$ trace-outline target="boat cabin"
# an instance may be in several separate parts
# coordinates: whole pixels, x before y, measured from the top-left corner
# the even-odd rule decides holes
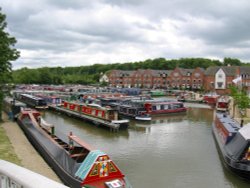
[[[76,103],[65,101],[64,100],[63,107],[72,111],[74,111],[78,113],[86,115],[95,117],[97,118],[106,120],[110,121],[114,120],[118,120],[118,114],[117,110],[113,109],[109,107],[103,107],[97,104],[90,104]]]

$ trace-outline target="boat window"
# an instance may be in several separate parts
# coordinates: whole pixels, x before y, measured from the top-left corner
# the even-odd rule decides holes
[[[136,110],[134,109],[130,109],[129,108],[128,113],[134,115],[136,112]]]
[[[180,104],[174,104],[173,107],[173,109],[181,108],[183,106]]]
[[[98,117],[102,117],[102,111],[98,111]]]
[[[161,107],[161,110],[164,110],[164,108],[165,110],[164,105],[159,106]]]
[[[152,111],[156,111],[156,106],[152,106]]]
[[[160,105],[156,105],[156,109],[159,110],[160,110]]]

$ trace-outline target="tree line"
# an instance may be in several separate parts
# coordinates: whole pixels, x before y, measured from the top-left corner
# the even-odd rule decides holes
[[[232,66],[237,66],[248,65],[239,61],[241,60],[230,58],[224,58],[223,62],[216,60],[209,59],[203,58],[184,58],[178,59],[168,60],[164,58],[157,58],[155,59],[148,59],[144,61],[136,62],[121,63],[107,64],[95,64],[90,66],[68,67],[63,68],[61,67],[44,67],[35,69],[23,68],[13,71],[13,83],[18,84],[93,84],[98,83],[99,79],[101,73],[105,73],[111,70],[131,70],[144,69],[167,70],[172,70],[178,67],[182,68],[193,69],[197,67],[200,67],[205,69],[211,66],[225,66],[230,64]]]

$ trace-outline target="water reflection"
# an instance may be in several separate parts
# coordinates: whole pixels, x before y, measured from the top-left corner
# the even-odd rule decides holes
[[[100,149],[109,154],[116,163],[128,177],[134,188],[156,188],[175,187],[180,188],[184,187],[205,188],[217,187],[228,188],[234,187],[241,188],[245,188],[250,186],[250,184],[237,177],[224,168],[218,154],[211,130],[211,125],[213,117],[213,110],[204,108],[189,108],[186,114],[177,115],[159,116],[153,117],[152,123],[145,123],[132,121],[128,130],[121,131],[114,133],[106,129],[96,127],[93,125],[64,115],[49,111],[44,113],[44,118],[49,122],[53,123],[56,127],[56,131],[60,131],[66,135],[71,131],[84,140],[96,148]]]

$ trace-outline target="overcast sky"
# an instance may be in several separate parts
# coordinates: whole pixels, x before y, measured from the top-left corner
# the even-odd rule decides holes
[[[250,62],[250,0],[212,0],[208,1],[196,0],[0,0],[0,7],[2,7],[2,12],[7,15],[8,28],[8,32],[18,40],[16,47],[21,53],[21,57],[17,61],[13,62],[13,69],[24,67],[34,68],[47,66],[51,67],[58,66],[78,66],[89,65],[98,63],[103,64],[119,62],[127,62],[142,61],[151,58],[163,57],[167,59],[177,59],[185,57],[201,57],[221,60],[225,57],[237,58],[244,62]]]

